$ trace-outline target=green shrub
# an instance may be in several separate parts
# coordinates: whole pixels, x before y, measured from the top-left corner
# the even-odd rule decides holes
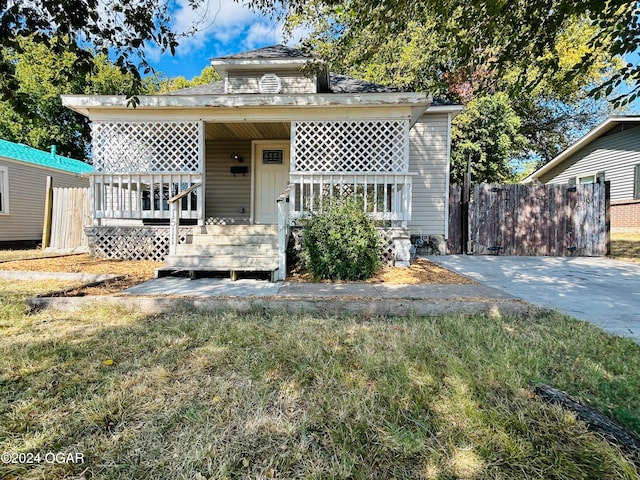
[[[360,280],[370,278],[381,266],[380,255],[381,257],[382,239],[373,221],[369,218],[360,205],[354,199],[341,202],[328,202],[322,212],[314,214],[307,219],[302,239],[303,255],[304,264],[309,273],[318,279],[345,280]]]

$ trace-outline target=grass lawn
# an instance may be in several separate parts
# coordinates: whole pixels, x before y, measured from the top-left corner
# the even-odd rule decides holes
[[[636,263],[640,263],[640,233],[615,233],[611,233],[611,249],[610,256],[614,258],[627,261],[631,261]]]
[[[629,429],[640,433],[640,346],[628,339],[610,337],[593,327],[553,313],[522,318],[446,317],[434,319],[293,316],[267,313],[203,315],[185,312],[151,317],[98,305],[76,314],[47,311],[25,315],[24,297],[54,288],[47,284],[0,281],[0,387],[0,452],[82,454],[85,463],[0,464],[0,478],[33,479],[266,479],[270,478],[435,479],[579,479],[640,478],[632,459],[575,420],[572,415],[540,401],[530,392],[537,382],[548,382],[623,423]]]

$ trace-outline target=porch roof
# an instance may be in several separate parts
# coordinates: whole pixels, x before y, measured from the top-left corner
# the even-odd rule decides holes
[[[211,113],[224,111],[240,113],[244,108],[247,112],[246,120],[251,121],[253,115],[250,111],[257,112],[261,118],[270,111],[278,112],[277,117],[282,120],[286,117],[294,118],[296,110],[313,109],[329,111],[343,110],[351,116],[358,117],[353,108],[362,109],[363,113],[368,109],[389,109],[406,108],[413,124],[422,116],[432,103],[432,98],[422,93],[410,92],[385,92],[383,93],[326,93],[316,94],[274,95],[253,94],[249,95],[208,94],[139,96],[136,108],[128,106],[128,97],[121,95],[116,96],[92,95],[62,95],[62,104],[90,118],[98,115],[117,112],[121,114],[127,112],[140,115],[144,112],[151,114],[166,111],[187,111],[198,116],[206,115],[207,111]]]

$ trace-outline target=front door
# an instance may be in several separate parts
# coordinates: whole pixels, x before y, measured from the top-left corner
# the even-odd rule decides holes
[[[278,216],[277,199],[289,182],[289,141],[283,141],[255,142],[254,155],[254,224],[278,224]]]

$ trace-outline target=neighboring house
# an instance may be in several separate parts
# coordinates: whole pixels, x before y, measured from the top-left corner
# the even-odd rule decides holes
[[[640,229],[640,115],[617,115],[610,117],[561,153],[550,162],[526,178],[523,183],[537,180],[545,184],[552,183],[591,183],[601,180],[610,181],[611,217],[611,227],[617,229]]]
[[[84,162],[57,155],[53,145],[51,151],[47,152],[4,140],[0,140],[0,244],[6,245],[19,244],[37,244],[42,238],[46,184],[48,175],[52,177],[53,187],[89,187],[89,181],[86,175],[94,169]]]
[[[461,106],[434,101],[422,93],[402,91],[331,73],[306,74],[301,71],[313,59],[299,50],[279,45],[211,60],[223,81],[161,95],[139,97],[134,109],[123,96],[63,95],[63,104],[92,120],[92,151],[95,170],[91,177],[93,227],[88,229],[94,250],[103,255],[163,259],[171,252],[166,267],[176,270],[270,270],[280,279],[284,276],[283,254],[290,225],[307,212],[317,209],[322,198],[347,194],[363,198],[367,211],[388,228],[389,246],[405,262],[409,235],[436,238],[442,251],[447,230],[450,125]],[[169,199],[189,188],[190,192],[178,201],[180,230],[167,228],[171,216]]]

